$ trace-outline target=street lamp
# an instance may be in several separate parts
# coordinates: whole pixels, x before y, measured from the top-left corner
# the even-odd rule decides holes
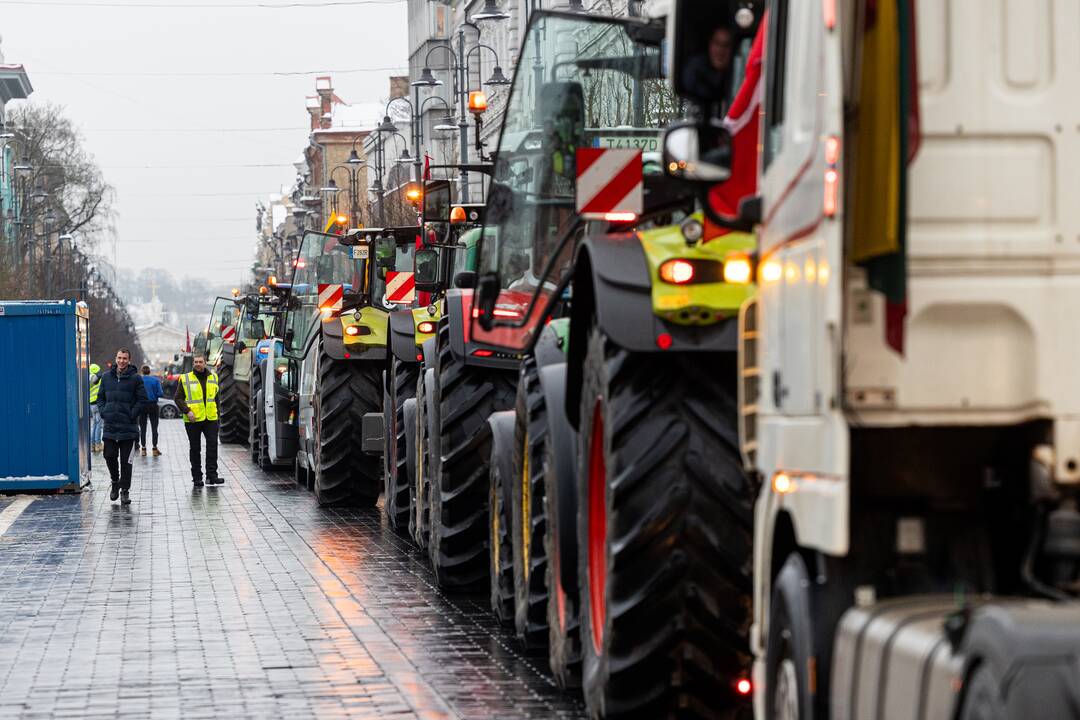
[[[480,12],[472,16],[472,20],[476,21],[485,20],[503,20],[511,18],[509,14],[499,9],[496,0],[485,0],[484,6]]]

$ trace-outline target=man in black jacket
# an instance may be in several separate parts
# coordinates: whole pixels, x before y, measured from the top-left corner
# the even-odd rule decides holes
[[[104,456],[112,480],[110,500],[115,501],[119,496],[123,505],[130,504],[130,494],[134,446],[139,434],[137,421],[140,410],[147,399],[145,386],[135,367],[130,364],[130,352],[123,348],[117,351],[114,367],[102,377],[98,398],[98,404],[104,424],[103,438],[104,446]]]

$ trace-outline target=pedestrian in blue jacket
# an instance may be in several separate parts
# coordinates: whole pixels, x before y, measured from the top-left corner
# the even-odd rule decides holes
[[[141,368],[142,378],[146,390],[147,400],[143,405],[138,418],[140,434],[141,456],[147,456],[147,445],[146,438],[147,422],[149,421],[152,432],[152,454],[156,457],[162,454],[158,448],[158,438],[159,412],[158,399],[163,397],[163,388],[158,377],[150,375],[150,367],[144,364]]]
[[[112,481],[110,500],[115,501],[119,496],[123,505],[131,504],[129,493],[131,485],[133,452],[138,436],[138,414],[147,397],[145,386],[135,367],[130,365],[130,351],[123,348],[117,351],[115,365],[102,378],[97,402],[104,422],[103,438],[104,444],[104,456]]]

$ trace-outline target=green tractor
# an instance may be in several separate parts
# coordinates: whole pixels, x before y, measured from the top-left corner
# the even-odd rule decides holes
[[[268,288],[264,287],[258,292],[240,296],[238,292],[233,301],[236,309],[236,325],[223,340],[219,359],[216,366],[219,382],[219,396],[220,438],[223,443],[248,445],[249,440],[250,398],[250,377],[253,359],[259,352],[259,344],[268,338],[273,329],[273,323],[279,307],[280,296],[269,292]],[[267,352],[264,346],[261,353]]]
[[[495,352],[523,357],[512,436],[513,466],[494,472],[507,443],[496,440],[492,458],[492,495],[502,493],[505,510],[491,524],[509,525],[515,626],[525,642],[541,642],[546,628],[552,671],[561,686],[581,684],[592,717],[722,716],[747,711],[752,542],[751,488],[738,451],[736,340],[739,308],[753,294],[752,235],[736,232],[714,237],[707,230],[691,187],[668,178],[651,158],[660,145],[660,129],[674,120],[680,104],[662,74],[663,22],[540,11],[532,16],[508,103],[486,215],[469,336]],[[735,2],[716,5],[716,21],[735,29],[738,53],[746,52],[752,32],[735,23]],[[493,555],[504,551],[505,539],[490,542]],[[641,149],[636,162],[615,151]],[[570,38],[578,52],[563,53]]]
[[[277,346],[271,344],[260,375],[273,373],[273,385],[261,391],[260,427],[268,429],[266,453],[271,463],[293,461],[297,480],[314,490],[320,505],[374,506],[382,488],[379,458],[364,451],[362,440],[363,417],[382,410],[382,370],[386,361],[388,311],[395,306],[389,299],[388,284],[396,267],[412,267],[416,228],[409,234],[380,229],[352,230],[341,236],[309,231],[302,240],[282,319],[283,340],[279,358]]]
[[[416,437],[416,389],[424,358],[423,347],[435,334],[442,315],[445,292],[455,278],[475,267],[476,234],[467,240],[468,229],[478,226],[480,208],[471,208],[467,215],[464,207],[451,208],[451,184],[445,180],[431,180],[425,184],[422,227],[412,229],[421,241],[415,255],[415,289],[417,294],[412,307],[391,312],[389,318],[389,349],[386,368],[383,420],[384,444],[384,508],[390,527],[400,534],[413,538],[417,534]],[[452,211],[462,216],[451,221]]]

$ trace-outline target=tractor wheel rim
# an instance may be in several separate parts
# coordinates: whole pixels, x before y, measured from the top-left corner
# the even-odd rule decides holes
[[[606,613],[605,605],[606,591],[606,550],[607,546],[606,529],[606,471],[604,453],[604,432],[601,402],[598,398],[594,407],[593,421],[590,442],[588,490],[588,583],[591,633],[594,651],[597,656],[601,654]]]

